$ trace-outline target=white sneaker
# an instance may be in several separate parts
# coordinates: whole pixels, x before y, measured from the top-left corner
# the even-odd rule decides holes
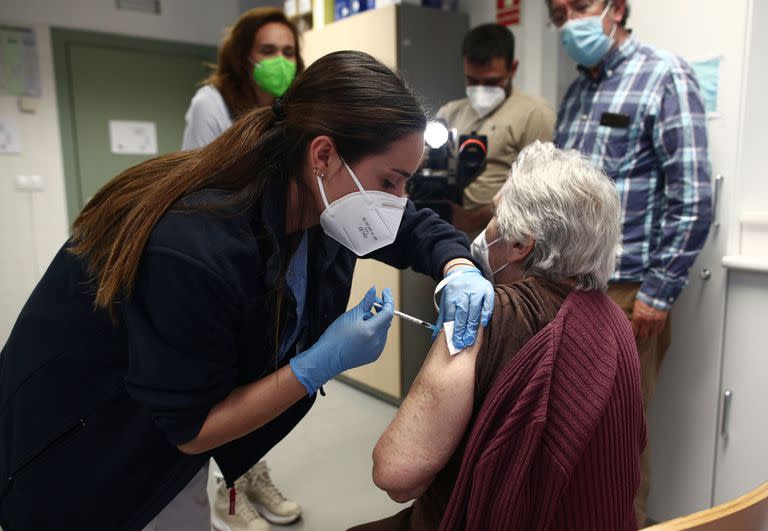
[[[217,480],[217,489],[211,515],[211,526],[216,531],[269,531],[270,527],[266,520],[262,519],[248,500],[246,495],[247,481],[244,476],[235,481],[235,501],[234,514],[230,514],[230,491],[223,480]]]
[[[301,509],[298,503],[287,499],[272,482],[266,462],[260,461],[243,476],[248,481],[247,496],[258,512],[262,517],[273,524],[284,525],[292,523],[299,519],[301,515]]]

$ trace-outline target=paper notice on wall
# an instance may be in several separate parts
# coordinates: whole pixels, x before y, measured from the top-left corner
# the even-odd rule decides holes
[[[109,120],[109,129],[111,153],[123,155],[154,155],[158,154],[156,125],[154,122],[142,121],[131,121]]]
[[[35,31],[31,28],[0,26],[0,94],[21,96],[40,97],[41,93],[40,73],[38,59],[38,54]]]
[[[0,117],[0,153],[20,153],[22,149],[20,134],[16,122],[13,118],[5,117]]]
[[[699,84],[701,94],[704,102],[708,118],[720,117],[719,98],[719,92],[722,56],[713,56],[698,59],[694,59],[689,61]]]

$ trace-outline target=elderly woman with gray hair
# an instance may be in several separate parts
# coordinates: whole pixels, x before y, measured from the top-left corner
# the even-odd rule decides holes
[[[473,254],[495,285],[495,307],[492,319],[473,346],[453,355],[443,332],[435,342],[398,413],[379,440],[373,454],[373,481],[399,503],[416,499],[412,505],[391,518],[358,526],[354,530],[457,530],[461,529],[516,530],[551,529],[636,530],[632,499],[639,483],[639,458],[646,439],[636,346],[626,315],[603,294],[621,248],[621,212],[616,188],[604,173],[575,151],[562,151],[537,141],[521,152],[495,202],[495,216],[473,244]]]

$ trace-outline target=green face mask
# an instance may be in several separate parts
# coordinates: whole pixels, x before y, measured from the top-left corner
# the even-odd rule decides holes
[[[287,90],[295,78],[296,70],[296,64],[280,55],[275,57],[266,59],[254,64],[252,75],[255,82],[266,92],[276,97],[281,97]]]

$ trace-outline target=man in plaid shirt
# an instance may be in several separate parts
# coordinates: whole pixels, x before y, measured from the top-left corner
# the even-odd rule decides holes
[[[629,11],[626,0],[547,0],[551,23],[559,29],[564,50],[579,64],[580,77],[570,86],[559,111],[555,143],[561,148],[578,150],[603,169],[615,182],[622,201],[624,249],[607,294],[624,309],[631,321],[636,338],[642,373],[642,388],[646,404],[653,394],[659,367],[670,342],[669,311],[687,282],[689,271],[706,240],[711,220],[711,169],[708,156],[705,108],[692,70],[684,60],[669,53],[641,44],[625,27]],[[642,478],[635,502],[639,525],[643,526],[649,485],[648,450],[641,459]]]

